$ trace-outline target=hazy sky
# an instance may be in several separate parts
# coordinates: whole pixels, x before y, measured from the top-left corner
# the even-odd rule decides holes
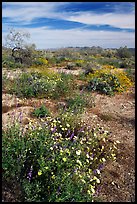
[[[14,28],[18,30],[25,30],[30,33],[31,37],[31,42],[36,44],[37,48],[41,49],[52,48],[56,48],[72,46],[100,46],[104,48],[119,48],[120,46],[135,47],[135,2],[2,2],[2,41],[4,45],[4,39],[8,32],[10,28]]]

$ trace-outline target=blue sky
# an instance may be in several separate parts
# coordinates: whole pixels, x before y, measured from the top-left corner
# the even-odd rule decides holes
[[[18,30],[30,32],[31,38],[30,42],[35,43],[38,49],[55,48],[67,47],[71,46],[75,47],[76,46],[100,46],[104,48],[119,48],[120,46],[135,47],[135,2],[2,2],[2,39],[3,45],[5,42],[5,37],[9,31],[10,28],[14,28]]]

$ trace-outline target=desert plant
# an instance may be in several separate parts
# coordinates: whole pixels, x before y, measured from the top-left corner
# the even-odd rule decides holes
[[[85,109],[87,107],[92,107],[96,104],[94,104],[94,100],[91,96],[91,95],[86,94],[88,93],[84,93],[81,89],[81,93],[74,93],[76,94],[72,97],[69,97],[69,99],[67,99],[67,106],[68,110],[74,112],[75,114],[80,113],[82,113]]]
[[[41,107],[35,109],[32,113],[33,116],[40,117],[40,118],[43,117],[49,116],[50,114],[49,110],[42,104]]]
[[[67,112],[63,115],[61,115],[56,118],[46,117],[39,123],[34,123],[32,120],[29,125],[27,131],[23,132],[19,125],[16,123],[3,132],[3,143],[2,148],[3,156],[2,160],[4,173],[3,178],[11,180],[16,179],[22,185],[24,200],[22,201],[37,202],[57,202],[94,201],[94,197],[97,187],[100,182],[101,171],[103,166],[107,160],[116,158],[115,150],[116,146],[113,142],[109,143],[109,133],[98,129],[93,129],[83,124],[82,122],[74,121],[75,114]]]
[[[73,81],[73,77],[70,73],[69,75],[67,74],[61,73],[56,75],[54,74],[47,76],[41,73],[37,72],[33,72],[29,73],[24,73],[19,76],[20,77],[16,79],[11,86],[10,93],[14,93],[20,97],[24,97],[28,98],[33,97],[38,97],[42,98],[44,97],[49,98],[53,98],[55,99],[64,96],[66,96],[72,92],[74,85],[72,82]]]
[[[117,92],[121,92],[127,90],[130,86],[131,88],[132,84],[130,80],[126,75],[124,72],[118,70],[113,67],[112,72],[111,69],[105,68],[97,71],[93,74],[89,74],[88,77],[88,84],[87,86],[88,90],[92,90],[95,91],[95,90],[108,95],[114,95],[116,91]]]
[[[30,66],[33,60],[33,54],[35,50],[35,44],[28,45],[27,42],[27,41],[30,37],[30,34],[28,32],[20,31],[22,30],[17,30],[13,28],[11,28],[5,39],[6,40],[5,45],[8,48],[12,49],[11,51],[11,55],[14,60],[14,63],[22,64],[22,63],[28,66]]]
[[[117,50],[117,56],[121,58],[130,58],[132,56],[130,50],[125,46],[126,47],[121,47],[118,49]]]
[[[76,68],[76,64],[72,62],[70,62],[66,65],[65,69],[71,70],[75,70]]]
[[[48,65],[48,60],[47,60],[43,58],[36,58],[33,63],[35,65],[41,66],[44,65]]]

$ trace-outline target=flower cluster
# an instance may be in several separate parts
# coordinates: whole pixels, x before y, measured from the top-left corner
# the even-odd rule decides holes
[[[35,201],[37,200],[35,196],[39,196],[39,200],[50,201],[90,201],[94,199],[97,187],[101,182],[101,172],[104,165],[108,159],[116,159],[116,155],[117,143],[109,143],[109,133],[102,128],[94,129],[88,126],[82,121],[76,122],[74,121],[75,115],[69,112],[54,118],[50,117],[40,118],[39,121],[30,121],[27,131],[24,136],[18,135],[19,131],[12,129],[12,131],[6,132],[4,136],[4,140],[3,161],[6,172],[7,170],[12,175],[15,170],[14,174],[15,177],[22,175],[20,178],[23,184],[26,197],[30,196],[35,197]],[[7,156],[7,150],[11,152]],[[20,160],[17,165],[16,160]],[[10,137],[7,137],[9,133]],[[17,167],[14,169],[13,166]],[[11,135],[14,134],[14,137]]]
[[[34,64],[38,66],[47,65],[49,64],[47,63],[49,63],[47,59],[43,58],[37,58],[39,59],[35,59],[33,63]]]
[[[91,73],[87,76],[88,84],[88,89],[91,90],[96,90],[109,95],[114,95],[114,93],[118,92],[122,92],[126,90],[133,85],[132,84],[131,80],[125,75],[127,74],[122,71],[117,69],[112,66],[105,66],[106,67],[99,70],[97,70],[93,73]],[[109,67],[109,69],[107,68]]]
[[[72,90],[74,85],[72,82],[73,81],[73,77],[66,75],[62,73],[58,74],[55,74],[51,72],[51,75],[45,75],[41,73],[37,72],[33,72],[29,73],[24,73],[15,81],[14,82],[11,87],[10,93],[14,93],[13,92],[20,97],[24,96],[25,97],[27,98],[32,97],[39,97],[44,98],[42,97],[51,98],[58,98],[62,96],[64,96],[70,93],[71,93]]]
[[[102,65],[102,68],[105,69],[117,69],[113,66],[111,65]]]

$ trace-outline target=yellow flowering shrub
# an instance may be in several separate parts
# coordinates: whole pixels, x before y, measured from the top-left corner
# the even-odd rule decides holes
[[[102,65],[102,68],[105,69],[117,69],[113,66],[111,65]]]
[[[74,62],[78,63],[84,63],[84,60],[80,59],[79,59]]]
[[[114,92],[122,92],[128,90],[133,84],[129,78],[126,75],[123,70],[118,69],[112,66],[106,65],[102,69],[94,71],[94,73],[92,73],[88,74],[87,78],[88,84],[88,89],[90,90],[99,91],[102,93],[104,93],[110,95],[114,95]]]
[[[44,58],[40,58],[38,59],[40,63],[41,62],[43,65],[47,65],[48,64],[48,60]]]

